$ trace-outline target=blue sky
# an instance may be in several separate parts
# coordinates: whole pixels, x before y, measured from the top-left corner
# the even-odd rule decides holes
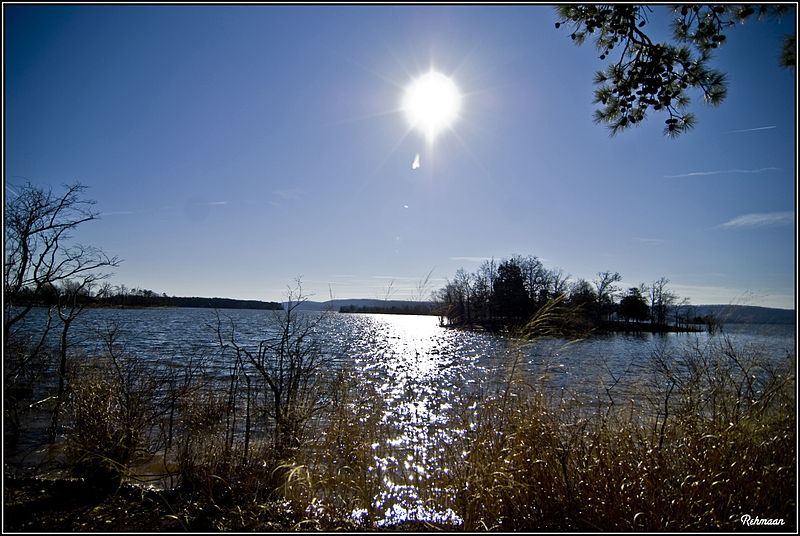
[[[610,138],[605,127],[592,123],[593,73],[603,66],[591,42],[577,48],[549,6],[72,6],[5,5],[5,174],[7,185],[24,180],[54,186],[77,180],[88,186],[102,219],[85,225],[75,237],[123,259],[111,282],[171,294],[279,300],[297,276],[312,299],[372,297],[410,298],[430,271],[429,290],[439,287],[461,267],[473,272],[483,259],[536,254],[546,266],[591,281],[602,270],[620,271],[624,288],[668,277],[671,289],[695,304],[722,302],[794,308],[796,255],[795,72],[778,67],[779,36],[794,30],[794,14],[779,22],[749,22],[730,31],[713,64],[729,75],[729,96],[716,108],[693,99],[698,127],[674,141],[662,135],[664,117],[654,114],[641,126]],[[432,67],[453,78],[463,95],[459,119],[430,146],[421,133],[411,130],[400,106],[404,88]],[[656,7],[652,26],[666,23]],[[422,166],[411,169],[416,153]]]

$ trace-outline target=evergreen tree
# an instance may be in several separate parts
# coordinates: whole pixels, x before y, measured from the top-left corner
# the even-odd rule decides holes
[[[595,122],[608,125],[612,135],[643,121],[650,110],[666,112],[665,135],[674,137],[692,128],[696,118],[688,109],[691,101],[688,91],[692,89],[701,91],[705,104],[718,105],[727,95],[727,82],[725,74],[709,66],[713,51],[727,41],[726,31],[756,15],[760,18],[771,16],[782,17],[790,11],[791,5],[681,5],[673,7],[672,42],[655,43],[643,29],[648,23],[654,8],[644,5],[623,4],[607,5],[572,5],[558,6],[559,21],[555,23],[556,29],[568,23],[573,28],[570,36],[575,43],[580,44],[591,34],[603,60],[621,49],[618,60],[595,75],[595,103],[602,105],[595,113]],[[795,67],[795,34],[784,35],[780,63],[785,67]]]
[[[647,320],[649,313],[649,307],[647,302],[642,295],[638,288],[634,287],[629,289],[628,294],[621,299],[619,306],[619,314],[627,321],[633,320],[638,321],[642,321]]]

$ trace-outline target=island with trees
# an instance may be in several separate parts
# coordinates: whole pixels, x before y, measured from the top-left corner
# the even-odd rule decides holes
[[[559,311],[556,323],[551,326],[553,333],[564,335],[603,331],[647,331],[651,332],[715,330],[718,324],[712,314],[698,315],[687,299],[681,299],[668,288],[669,279],[662,277],[648,285],[643,283],[624,291],[617,285],[623,278],[618,272],[601,271],[592,282],[581,279],[573,281],[559,269],[555,270],[547,269],[536,256],[517,256],[497,262],[493,259],[484,261],[475,272],[469,273],[462,268],[434,295],[440,322],[444,326],[503,331],[512,331],[523,326],[540,311],[546,308]]]

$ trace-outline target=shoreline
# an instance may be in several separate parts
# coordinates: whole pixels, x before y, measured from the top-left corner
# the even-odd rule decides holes
[[[564,337],[577,336],[581,337],[599,335],[641,333],[650,333],[654,334],[665,333],[699,333],[708,332],[708,327],[697,325],[697,327],[660,326],[642,323],[605,323],[600,325],[582,330],[569,330],[561,331],[554,329],[555,336]],[[493,325],[482,323],[464,323],[452,324],[440,322],[440,326],[448,329],[514,335],[517,330],[504,325]]]

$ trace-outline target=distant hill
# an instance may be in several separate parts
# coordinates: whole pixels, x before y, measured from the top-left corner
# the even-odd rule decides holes
[[[792,309],[785,309],[740,305],[696,305],[689,307],[690,314],[694,316],[705,316],[709,314],[713,315],[716,319],[723,323],[785,324],[792,324],[796,323],[796,312]]]

